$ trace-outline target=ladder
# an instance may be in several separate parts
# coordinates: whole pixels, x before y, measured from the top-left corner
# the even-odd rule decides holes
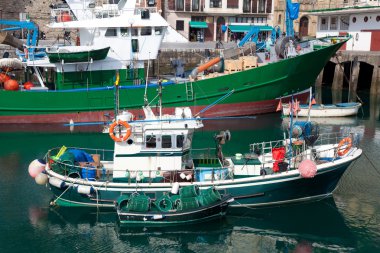
[[[192,82],[185,82],[186,91],[186,95],[187,101],[193,101],[194,99],[194,94],[193,89]]]

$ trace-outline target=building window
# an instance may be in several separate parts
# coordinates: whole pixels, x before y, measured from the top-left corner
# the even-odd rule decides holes
[[[210,0],[210,8],[221,8],[222,6],[222,1],[220,0]]]
[[[176,30],[179,31],[184,31],[184,21],[182,20],[177,20],[176,23]]]
[[[192,11],[199,11],[199,0],[192,0]]]
[[[172,147],[171,136],[172,135],[163,135],[162,138],[162,142],[161,144],[162,148],[170,148]]]
[[[176,10],[179,11],[183,11],[184,9],[184,0],[176,0]]]
[[[322,17],[321,19],[320,30],[328,30],[328,23],[327,19],[328,21],[327,17]]]
[[[280,19],[282,19],[282,15],[280,14],[279,13],[278,20],[278,24],[281,24],[282,20]]]
[[[330,24],[330,30],[337,30],[337,17],[331,17]]]
[[[113,37],[117,36],[117,29],[115,28],[108,28],[105,34],[105,37]]]
[[[239,7],[239,0],[228,0],[227,3],[227,8],[236,9],[240,8]]]
[[[348,30],[349,28],[349,16],[344,16],[340,17],[340,30]]]
[[[266,1],[264,0],[259,0],[259,7],[258,12],[261,13],[265,13],[265,9]]]
[[[243,0],[243,12],[246,13],[250,13],[251,11],[251,0]]]

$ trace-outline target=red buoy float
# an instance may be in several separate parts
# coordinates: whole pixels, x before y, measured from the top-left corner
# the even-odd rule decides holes
[[[4,89],[7,90],[11,91],[15,91],[19,90],[19,85],[17,81],[12,79],[7,80],[4,84]]]
[[[24,89],[28,90],[32,89],[30,88],[35,86],[34,85],[32,82],[28,81],[23,84],[24,88]]]

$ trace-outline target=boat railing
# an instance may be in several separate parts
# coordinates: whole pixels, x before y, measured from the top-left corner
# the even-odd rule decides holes
[[[77,20],[77,17],[81,17],[86,20],[107,18],[116,17],[120,16],[124,14],[133,12],[134,15],[141,15],[142,18],[149,18],[148,13],[157,13],[158,11],[156,7],[142,7],[130,9],[119,9],[117,4],[105,4],[101,6],[90,7],[83,9],[71,9],[65,6],[51,9],[51,22],[57,22],[55,23],[73,21]]]
[[[350,138],[352,147],[358,147],[360,140],[359,134],[336,132],[334,133],[327,133],[315,135],[316,136],[310,135],[305,138],[300,138],[298,139],[292,138],[291,141],[288,139],[258,143],[250,144],[250,153],[246,156],[257,158],[260,162],[261,169],[274,166],[272,164],[286,162],[285,166],[289,165],[288,169],[297,168],[300,162],[306,159],[310,159],[318,164],[328,161],[333,161],[341,158],[338,153],[338,145],[346,138]],[[347,146],[345,143],[342,148]],[[347,153],[349,156],[351,153]]]

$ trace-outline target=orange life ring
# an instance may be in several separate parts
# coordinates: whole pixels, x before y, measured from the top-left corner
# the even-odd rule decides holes
[[[351,149],[352,145],[352,139],[349,137],[347,137],[343,139],[339,142],[337,149],[337,153],[339,156],[343,156]],[[346,147],[344,149],[340,149],[345,145]]]
[[[109,134],[112,140],[113,140],[116,142],[121,142],[125,141],[130,137],[131,133],[131,128],[129,124],[125,121],[120,120],[113,122],[110,126],[109,130]],[[118,127],[118,125],[126,128],[126,132],[124,136],[120,133],[119,137],[115,135],[114,130],[117,125]]]

